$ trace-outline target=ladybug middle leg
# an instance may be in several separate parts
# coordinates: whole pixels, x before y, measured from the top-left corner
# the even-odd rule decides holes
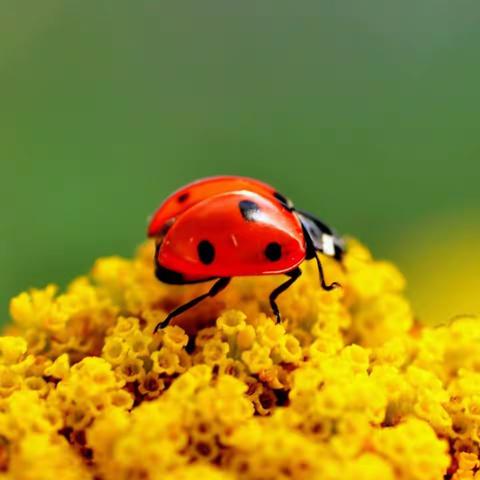
[[[276,317],[277,324],[281,322],[281,317],[280,312],[278,306],[276,302],[277,297],[286,290],[299,278],[302,273],[298,267],[286,274],[290,277],[288,280],[281,284],[272,291],[269,297],[270,304],[273,312]]]
[[[157,324],[154,330],[154,333],[161,329],[165,328],[170,322],[173,318],[183,313],[196,305],[207,298],[213,297],[226,288],[232,278],[226,277],[222,277],[217,280],[210,289],[207,293],[201,295],[178,307],[174,310],[170,312],[167,316],[164,321]]]

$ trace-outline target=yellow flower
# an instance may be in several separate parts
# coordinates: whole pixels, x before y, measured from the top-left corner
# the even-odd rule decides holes
[[[236,340],[238,347],[242,350],[246,350],[252,347],[254,341],[256,336],[254,327],[251,325],[247,325],[245,328],[238,332]]]
[[[0,338],[0,363],[6,365],[11,365],[19,362],[23,357],[27,350],[27,342],[23,338],[17,337],[13,337],[5,336]]]
[[[230,348],[228,344],[216,339],[211,340],[206,342],[203,348],[203,356],[204,360],[207,365],[212,365],[220,363],[225,360]]]
[[[0,397],[7,397],[11,395],[14,391],[20,389],[22,381],[22,377],[6,367],[0,365]]]
[[[128,354],[128,346],[124,339],[118,336],[106,337],[106,339],[102,351],[103,358],[113,365],[118,365],[122,364],[125,360]]]
[[[163,334],[163,341],[166,347],[174,351],[179,351],[187,345],[188,341],[188,337],[183,329],[177,326],[169,326],[164,329]]]
[[[394,468],[398,470],[400,478],[424,480],[426,478],[443,478],[449,462],[447,441],[437,438],[434,431],[427,423],[417,419],[411,418],[395,427],[377,430],[373,437],[373,444],[375,451],[389,460]]]
[[[267,347],[271,348],[279,344],[282,338],[285,333],[285,327],[281,324],[277,324],[273,322],[273,320],[263,317],[262,318],[263,322],[258,325],[257,330],[257,335],[259,340],[259,344]]]
[[[254,344],[251,349],[243,352],[241,357],[249,369],[251,373],[258,373],[262,370],[266,369],[272,366],[273,362],[270,356],[270,348],[266,346],[262,346],[258,344]]]
[[[57,291],[57,287],[53,285],[49,285],[43,290],[34,289],[29,292],[24,292],[11,300],[10,307],[10,312],[15,322],[24,328],[29,327],[44,327],[58,323],[61,327],[66,321],[69,316],[58,309],[54,298]]]
[[[130,351],[132,355],[137,356],[148,356],[150,353],[149,346],[152,342],[151,336],[143,333],[139,331],[131,334],[126,340],[126,342]]]
[[[232,474],[218,469],[218,468],[212,466],[199,464],[194,464],[178,469],[173,473],[168,474],[162,477],[162,480],[196,480],[200,479],[217,480],[235,480],[236,477]]]
[[[295,336],[288,334],[282,337],[279,344],[278,352],[280,357],[283,362],[291,363],[295,363],[300,361],[303,355],[302,349],[299,341]]]
[[[412,328],[413,322],[413,316],[409,304],[402,296],[392,293],[387,293],[382,296],[369,301],[353,318],[353,328],[362,339],[364,344],[368,346],[380,346],[386,341],[397,337],[407,332]]]
[[[61,354],[52,364],[52,365],[45,369],[45,374],[56,378],[61,379],[65,378],[68,374],[70,369],[69,359],[67,354]]]
[[[393,468],[386,460],[379,456],[371,453],[364,453],[349,464],[343,477],[344,479],[359,480],[395,480],[395,473]]]
[[[281,297],[280,305],[285,323],[277,324],[271,314],[267,296],[278,284],[278,277],[238,278],[222,294],[221,300],[192,312],[154,335],[153,328],[173,308],[204,291],[205,286],[168,286],[157,281],[151,264],[155,245],[146,242],[132,260],[113,257],[97,260],[89,277],[78,277],[62,294],[54,285],[19,294],[9,304],[13,321],[0,341],[0,479],[30,480],[60,478],[71,480],[163,479],[261,480],[433,480],[442,478],[479,480],[480,452],[480,318],[463,315],[436,329],[419,324],[403,292],[405,279],[392,264],[374,260],[366,248],[352,239],[341,266],[331,258],[322,257],[327,278],[341,282],[342,288],[329,293],[320,289],[315,262],[304,262],[302,278]]]
[[[36,391],[40,397],[45,397],[49,390],[49,386],[46,381],[42,378],[37,376],[33,376],[25,378],[24,383],[25,387],[30,390]]]
[[[88,469],[84,464],[80,456],[76,455],[64,437],[58,436],[52,437],[43,433],[29,432],[17,443],[17,448],[12,451],[8,468],[12,472],[17,473],[12,477],[4,477],[27,480],[62,478],[70,480],[89,480],[92,478]]]
[[[181,370],[180,359],[178,354],[166,348],[162,348],[161,350],[153,352],[151,355],[151,358],[153,362],[152,370],[157,373],[171,375]]]
[[[245,323],[246,316],[243,312],[234,310],[229,310],[220,315],[217,320],[217,327],[224,333],[229,336],[237,333],[242,331],[246,326],[246,321]]]
[[[134,332],[138,331],[139,327],[139,322],[137,318],[133,317],[124,317],[120,316],[113,330],[113,334],[120,337],[125,338],[129,338]]]
[[[163,379],[153,372],[150,372],[144,377],[139,385],[138,389],[141,394],[146,396],[150,398],[154,398],[159,396],[160,392],[165,388],[165,385]]]
[[[128,392],[124,390],[119,390],[110,392],[110,401],[106,403],[124,409],[130,409],[133,405],[134,400]],[[104,407],[102,405],[101,409]]]
[[[145,372],[143,366],[143,361],[132,355],[128,355],[124,360],[117,369],[120,375],[128,382],[132,382],[136,380],[140,380],[144,376]]]

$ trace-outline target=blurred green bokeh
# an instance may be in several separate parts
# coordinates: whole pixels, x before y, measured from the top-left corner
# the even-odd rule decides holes
[[[147,217],[168,193],[188,181],[206,175],[226,173],[254,176],[276,185],[304,209],[311,210],[343,232],[351,233],[368,243],[377,255],[395,258],[399,250],[416,252],[408,233],[430,218],[480,206],[480,49],[480,5],[477,0],[446,0],[278,2],[162,2],[155,0],[124,1],[0,0],[0,269],[0,308],[5,319],[8,298],[23,289],[51,282],[63,284],[76,275],[87,271],[96,257],[113,254],[129,255],[144,236]]]

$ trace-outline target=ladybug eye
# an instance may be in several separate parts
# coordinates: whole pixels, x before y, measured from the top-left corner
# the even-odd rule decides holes
[[[281,258],[282,254],[282,248],[280,244],[276,242],[270,242],[266,247],[264,253],[267,259],[273,262],[273,261],[277,261]]]
[[[214,247],[210,241],[206,240],[201,240],[197,246],[198,257],[203,264],[207,265],[211,264],[214,260],[215,256],[215,251]]]

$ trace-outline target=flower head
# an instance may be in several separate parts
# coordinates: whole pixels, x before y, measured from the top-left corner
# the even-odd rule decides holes
[[[179,480],[202,478],[215,480],[256,479],[388,480],[475,479],[480,465],[480,318],[464,316],[438,328],[424,327],[416,319],[403,293],[404,278],[391,263],[375,261],[365,247],[352,239],[341,267],[331,258],[322,258],[327,278],[341,282],[342,288],[328,293],[319,288],[315,266],[305,262],[301,279],[278,299],[285,323],[277,324],[270,311],[267,295],[278,285],[278,277],[240,278],[222,294],[222,300],[191,312],[189,316],[153,335],[153,327],[173,308],[206,289],[202,284],[179,288],[159,283],[152,269],[153,244],[144,244],[132,260],[113,257],[97,260],[90,276],[77,279],[61,294],[54,285],[21,293],[11,301],[12,323],[0,341],[0,478],[33,479],[42,471],[43,478]]]

